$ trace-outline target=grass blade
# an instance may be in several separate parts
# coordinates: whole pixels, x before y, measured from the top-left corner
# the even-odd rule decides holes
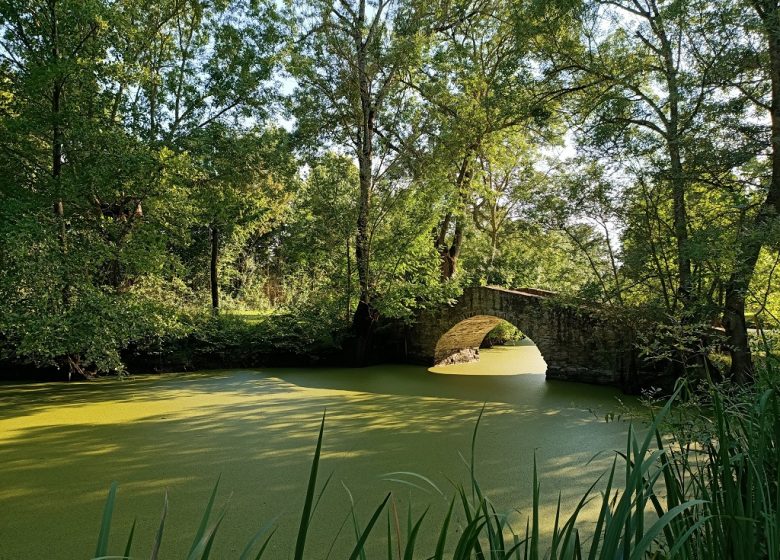
[[[304,549],[311,519],[311,514],[315,491],[324,430],[325,417],[325,413],[323,413],[319,434],[313,459],[310,474],[307,492],[301,517],[301,521],[296,542],[294,557],[295,560],[303,560]]]
[[[134,535],[135,527],[136,529],[137,518],[134,518],[125,548],[124,555],[125,558],[130,558],[130,554]]]
[[[409,534],[404,555],[404,560],[413,560],[414,550],[416,538],[419,531],[421,525],[424,519],[428,512],[428,509],[426,509],[415,524],[413,528]]]
[[[444,550],[446,542],[448,529],[455,501],[454,496],[450,503],[449,508],[442,525],[436,547],[433,559],[436,560],[443,560]]]
[[[687,509],[705,503],[703,500],[691,500],[673,508],[667,512],[648,529],[640,542],[636,544],[629,560],[640,560],[644,558],[655,538],[660,532],[680,514]]]
[[[390,510],[388,510],[387,513],[387,560],[393,560],[393,556],[392,545],[393,544],[391,527]]]
[[[222,511],[217,520],[202,536],[200,541],[196,545],[189,555],[187,560],[207,560],[209,556],[217,531],[223,520],[227,510],[227,506]]]
[[[261,560],[262,557],[271,539],[275,533],[276,529],[274,529],[268,536],[259,550],[257,555],[255,556],[254,560]]]
[[[150,560],[157,560],[159,555],[160,546],[161,546],[165,522],[167,516],[169,504],[168,499],[167,490],[164,496],[164,504],[160,522],[155,538],[150,558]]]
[[[355,546],[348,560],[357,560],[364,548],[365,543],[381,513],[390,498],[392,494],[388,493],[382,503],[378,506]]]
[[[393,478],[402,475],[418,478],[426,483],[436,491],[440,495],[444,495],[437,485],[429,478],[417,473],[408,471],[398,471],[381,475],[381,479],[391,481],[400,482],[426,491],[420,486],[404,480],[396,478]]]
[[[216,495],[221,477],[221,473],[217,479],[202,517],[201,522],[193,540],[191,547],[188,553],[188,558],[192,556],[193,552],[202,539],[207,528],[209,519],[215,500]]]
[[[95,557],[102,557],[108,555],[108,546],[112,517],[115,503],[117,488],[117,482],[112,482],[104,508],[96,550]]]
[[[273,525],[276,521],[278,517],[275,517],[263,525],[253,536],[249,541],[240,555],[239,560],[249,560],[251,551],[264,535]],[[268,538],[275,532],[275,529]]]

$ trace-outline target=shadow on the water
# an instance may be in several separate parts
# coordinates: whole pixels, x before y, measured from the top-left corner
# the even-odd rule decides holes
[[[294,370],[274,371],[274,376],[301,387],[364,392],[384,395],[421,396],[462,400],[476,402],[553,406],[576,406],[587,408],[595,403],[602,407],[605,399],[619,394],[616,390],[584,384],[545,380],[545,374],[526,374],[514,376],[498,375],[470,375],[442,376],[421,371],[410,366],[383,366],[351,370],[330,371],[325,375],[320,375],[316,372],[298,372]]]
[[[121,484],[114,526],[126,530],[137,515],[139,551],[153,539],[164,490],[168,489],[172,505],[163,552],[167,558],[184,552],[216,478],[221,474],[224,496],[235,492],[214,552],[216,557],[230,557],[262,523],[282,512],[270,557],[286,557],[294,537],[320,416],[327,409],[323,473],[336,472],[335,481],[324,498],[313,524],[313,542],[330,544],[350,506],[339,482],[343,481],[358,499],[359,513],[368,514],[387,490],[395,490],[400,509],[411,494],[417,514],[432,503],[430,518],[441,519],[449,502],[436,494],[426,494],[383,479],[384,472],[413,471],[429,476],[450,497],[454,491],[449,482],[469,480],[460,456],[468,456],[474,423],[483,402],[488,402],[478,441],[477,476],[500,510],[522,509],[523,520],[530,500],[532,461],[537,454],[544,487],[555,490],[542,505],[542,516],[552,521],[559,488],[565,512],[604,469],[610,457],[588,464],[595,452],[623,447],[625,426],[601,422],[586,410],[590,406],[607,407],[617,393],[610,389],[544,381],[541,373],[510,376],[432,374],[420,367],[398,365],[349,370],[251,370],[143,377],[90,383],[0,386],[0,464],[4,465],[0,496],[0,558],[86,557],[93,547],[97,529],[105,493],[113,479]],[[434,548],[436,532],[428,531],[420,544],[427,553]],[[351,546],[346,532],[334,551],[334,558]],[[46,539],[36,537],[44,528]]]
[[[158,397],[177,396],[188,393],[197,394],[208,390],[212,385],[215,390],[234,392],[242,392],[248,390],[246,377],[237,377],[236,373],[256,370],[210,370],[197,372],[135,375],[122,378],[110,377],[89,381],[63,382],[4,382],[0,383],[0,419],[21,409],[28,412],[52,406],[90,404],[105,398],[113,402],[131,402],[153,394]],[[274,387],[267,387],[268,391],[278,390]]]
[[[547,381],[543,373],[518,372],[512,375],[503,370],[498,374],[483,373],[446,375],[419,366],[395,364],[359,368],[296,368],[192,372],[188,373],[132,376],[125,379],[107,378],[94,381],[67,383],[56,382],[40,383],[0,383],[0,419],[23,411],[27,413],[52,407],[91,404],[105,399],[113,403],[137,401],[151,395],[158,399],[172,398],[212,391],[235,394],[255,394],[259,391],[267,395],[288,390],[282,385],[264,383],[267,378],[277,379],[304,388],[365,392],[379,395],[420,396],[455,399],[478,402],[555,406],[603,407],[605,400],[635,402],[615,389],[571,382]],[[476,369],[480,367],[478,363],[466,365]],[[490,349],[493,354],[507,349]]]
[[[620,393],[613,388],[558,381],[546,381],[545,375],[546,365],[534,344],[528,340],[515,346],[497,347],[482,352],[480,360],[476,362],[428,368],[404,365],[386,365],[355,369],[327,370],[327,375],[319,375],[319,371],[289,369],[268,371],[289,382],[304,387],[367,392],[379,394],[438,397],[480,402],[562,407],[575,406],[582,408],[603,407],[605,400],[614,400]]]

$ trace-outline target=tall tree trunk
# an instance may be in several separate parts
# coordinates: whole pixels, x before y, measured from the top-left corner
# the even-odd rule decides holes
[[[658,25],[658,36],[661,42],[664,55],[665,77],[667,82],[669,115],[666,125],[666,144],[670,165],[670,179],[672,190],[673,214],[673,227],[676,246],[678,283],[676,299],[681,304],[682,312],[681,322],[688,325],[694,318],[690,315],[693,291],[691,258],[689,253],[687,208],[686,197],[687,180],[684,174],[681,150],[679,104],[680,98],[677,62],[672,44],[663,27]],[[700,355],[698,347],[687,347],[679,351],[675,368],[678,376],[684,375],[690,360],[701,361],[706,357]],[[656,8],[654,7],[656,26],[660,17]]]
[[[52,174],[55,188],[55,201],[53,206],[58,222],[58,236],[63,255],[67,250],[66,227],[64,213],[64,203],[62,195],[61,181],[63,148],[62,132],[60,119],[62,88],[58,79],[53,88],[52,95]]]
[[[371,196],[372,169],[371,162],[372,151],[371,144],[370,118],[368,114],[361,132],[363,145],[359,157],[360,183],[359,206],[355,250],[359,284],[359,301],[353,319],[353,328],[358,338],[358,344],[356,360],[359,364],[364,362],[369,343],[370,333],[374,323],[378,318],[376,310],[372,305],[371,296],[370,263],[370,248],[368,224]]]
[[[370,206],[371,180],[371,149],[366,147],[359,158],[360,176],[359,203],[355,249],[360,293],[360,305],[371,306],[370,273],[370,255],[368,223]]]
[[[440,225],[438,236],[435,241],[440,257],[441,276],[442,280],[447,280],[453,277],[457,269],[457,261],[460,254],[464,235],[464,218],[456,217],[454,234],[452,242],[448,244],[446,240],[447,233],[453,216],[449,211]],[[465,205],[467,196],[465,191],[467,183],[471,180],[471,171],[469,167],[470,154],[466,154],[459,169],[455,182],[459,203]]]
[[[210,229],[211,235],[210,280],[212,312],[217,313],[219,309],[219,294],[218,271],[219,236],[219,231],[217,227],[211,225]]]
[[[361,122],[356,131],[357,143],[357,156],[359,168],[359,199],[355,250],[359,284],[359,302],[353,320],[353,329],[357,337],[356,360],[358,364],[364,364],[373,325],[378,318],[378,314],[371,301],[372,293],[370,269],[370,251],[369,218],[373,177],[373,138],[376,108],[373,103],[371,85],[368,72],[367,45],[364,41],[363,32],[366,20],[366,0],[360,0],[356,27],[354,31],[354,43],[356,51],[358,79],[361,107]]]
[[[692,294],[692,283],[691,260],[688,247],[688,224],[685,194],[685,182],[683,174],[679,145],[679,141],[676,137],[669,140],[668,146],[671,161],[673,200],[673,224],[677,248],[677,259],[679,284],[678,289],[679,298],[684,310],[689,307]]]
[[[348,233],[345,238],[346,252],[346,306],[346,314],[345,316],[347,324],[352,320],[351,302],[352,280],[351,259],[350,240],[350,236]]]
[[[52,165],[51,172],[54,185],[55,199],[52,207],[58,223],[58,239],[62,253],[63,265],[66,265],[67,253],[67,234],[61,181],[63,158],[62,103],[64,83],[60,76],[56,73],[52,89],[51,105],[52,133]],[[52,44],[51,50],[52,64],[58,67],[60,60],[60,56],[58,40],[58,20],[56,10],[56,0],[49,0],[49,15],[51,22],[51,27],[50,31]],[[62,301],[64,307],[69,306],[70,290],[67,274],[63,274]]]
[[[778,10],[775,3],[766,3],[759,15],[763,21],[767,38],[770,63],[769,72],[771,83],[771,104],[770,108],[771,130],[771,151],[772,175],[766,198],[761,206],[753,223],[741,228],[737,241],[738,246],[733,271],[725,288],[725,302],[724,323],[732,361],[730,373],[733,380],[739,383],[749,382],[753,378],[754,366],[748,341],[747,328],[745,317],[745,301],[758,259],[767,235],[776,221],[780,207],[780,30],[777,26]]]
[[[666,140],[668,155],[670,159],[673,208],[673,225],[677,248],[678,281],[678,295],[684,310],[689,307],[692,291],[692,282],[691,261],[688,245],[688,221],[685,195],[686,187],[686,180],[684,175],[680,143],[680,126],[679,107],[678,72],[672,46],[665,32],[659,34],[664,53],[665,70],[669,100],[669,117],[666,129]]]

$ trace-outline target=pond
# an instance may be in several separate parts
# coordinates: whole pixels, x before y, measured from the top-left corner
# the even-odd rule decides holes
[[[458,483],[467,483],[472,432],[483,402],[486,408],[477,441],[477,476],[482,488],[520,531],[530,513],[533,459],[536,452],[542,487],[542,514],[545,531],[551,531],[559,490],[564,512],[570,512],[586,488],[610,465],[615,450],[625,446],[626,421],[606,422],[604,416],[637,404],[610,388],[544,380],[544,363],[532,344],[483,350],[481,362],[433,369],[407,365],[387,365],[358,369],[259,369],[157,375],[66,384],[0,384],[0,559],[87,558],[94,552],[104,500],[112,480],[119,483],[112,542],[113,552],[120,553],[133,519],[138,517],[134,554],[147,557],[167,491],[170,506],[162,549],[162,558],[184,557],[214,484],[221,475],[217,504],[228,506],[212,558],[236,558],[254,531],[275,517],[278,530],[265,558],[291,558],[320,418],[328,410],[319,482],[334,474],[316,512],[307,546],[307,557],[324,559],[335,540],[330,558],[344,558],[355,541],[351,521],[345,523],[352,494],[362,524],[390,490],[404,533],[409,499],[416,515],[431,505],[420,539],[421,558],[432,554],[440,522]],[[402,478],[426,488],[427,483],[396,471],[408,471],[427,476],[444,495],[395,481]],[[373,551],[383,546],[387,521],[383,517],[372,543]]]

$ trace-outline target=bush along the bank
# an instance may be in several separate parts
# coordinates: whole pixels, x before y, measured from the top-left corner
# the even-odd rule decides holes
[[[410,523],[405,538],[387,533],[387,557],[395,557],[397,550],[404,550],[403,558],[518,560],[558,559],[571,560],[668,558],[697,559],[725,558],[774,560],[780,557],[780,527],[778,475],[780,460],[780,396],[777,385],[735,397],[714,386],[710,387],[711,408],[702,416],[685,420],[688,426],[698,424],[712,428],[708,437],[698,443],[678,430],[663,432],[680,421],[669,414],[681,388],[658,410],[644,435],[630,428],[625,449],[617,452],[611,468],[590,487],[567,518],[558,505],[551,537],[541,535],[540,503],[543,490],[534,461],[532,512],[521,535],[514,532],[480,487],[475,474],[476,446],[480,412],[471,443],[470,487],[457,487],[445,519],[433,522],[424,515]],[[317,486],[325,422],[324,415],[312,463],[297,539],[290,546],[296,560],[303,559],[318,500],[331,480]],[[225,512],[212,515],[217,488],[216,484],[186,558],[191,560],[208,558]],[[389,493],[362,526],[353,510],[355,543],[349,560],[365,559],[366,545],[381,518],[390,519]],[[273,522],[268,522],[249,538],[239,559],[262,558],[273,535]],[[94,558],[109,558],[108,542],[116,493],[115,484],[109,491]],[[596,523],[583,532],[579,519],[585,505],[594,499],[600,503]],[[420,531],[431,531],[437,536],[435,550],[420,550],[416,542]],[[164,534],[167,500],[150,557],[156,558]],[[452,525],[454,508],[461,508],[466,523],[454,533]],[[122,555],[111,558],[129,558],[132,554],[134,527],[131,531]]]
[[[313,365],[326,362],[338,353],[340,346],[340,332],[328,321],[291,315],[267,315],[249,319],[242,315],[226,313],[222,314],[203,314],[192,318],[186,335],[150,339],[134,346],[123,355],[130,371],[162,371],[273,365]]]
[[[481,345],[482,348],[492,348],[490,347],[515,343],[526,338],[524,334],[516,327],[507,321],[502,321],[491,330],[485,337]]]

